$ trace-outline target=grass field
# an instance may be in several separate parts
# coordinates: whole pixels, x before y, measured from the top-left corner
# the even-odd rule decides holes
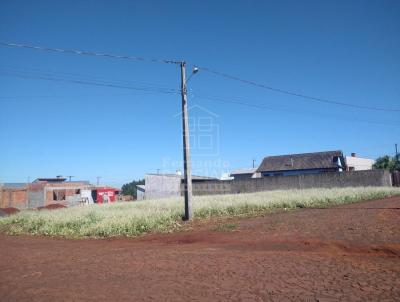
[[[12,235],[25,234],[52,236],[58,236],[70,238],[97,237],[128,236],[136,236],[144,233],[155,232],[168,232],[179,228],[183,211],[183,199],[179,198],[152,200],[136,202],[99,205],[52,210],[27,210],[11,216],[0,219],[0,229]],[[193,206],[196,219],[205,219],[215,217],[254,216],[264,214],[281,209],[287,209],[321,207],[325,207],[355,202],[363,200],[379,199],[390,196],[400,195],[400,189],[389,187],[367,187],[362,188],[309,189],[301,190],[273,191],[244,194],[228,195],[199,196],[194,198]]]

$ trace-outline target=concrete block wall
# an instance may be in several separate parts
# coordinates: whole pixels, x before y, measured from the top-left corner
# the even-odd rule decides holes
[[[177,175],[147,174],[145,177],[145,187],[146,185],[145,194],[145,199],[151,199],[180,196],[181,192],[181,187],[180,189],[181,181],[181,176]]]
[[[214,180],[197,183],[193,183],[193,195],[199,195],[228,194],[257,192],[262,191],[279,190],[296,189],[319,188],[350,187],[381,186],[392,186],[391,174],[387,171],[381,170],[370,170],[366,171],[340,172],[331,173],[309,174],[286,176],[278,176],[241,180],[230,180],[226,181]]]

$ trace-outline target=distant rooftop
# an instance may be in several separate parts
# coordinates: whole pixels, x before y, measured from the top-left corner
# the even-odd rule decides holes
[[[243,168],[241,169],[237,169],[231,172],[230,175],[234,175],[247,174],[254,174],[257,170],[257,168]]]
[[[273,171],[298,170],[305,169],[328,168],[334,168],[338,165],[332,160],[336,157],[343,157],[343,151],[337,150],[335,151],[318,152],[310,153],[292,154],[276,156],[269,156],[264,158],[261,164],[257,170],[258,172]]]
[[[62,182],[66,181],[66,178],[60,177],[56,177],[54,178],[37,178],[37,179],[33,181],[36,182],[42,182],[40,181],[49,182]]]
[[[28,184],[26,183],[2,183],[4,184],[0,184],[0,186],[3,186],[5,188],[23,188]]]

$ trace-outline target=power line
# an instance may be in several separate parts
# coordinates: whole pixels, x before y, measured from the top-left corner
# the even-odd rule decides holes
[[[19,48],[23,48],[49,52],[66,53],[77,55],[91,56],[111,58],[118,59],[124,59],[129,60],[142,61],[154,63],[179,64],[181,63],[173,60],[159,59],[152,59],[139,56],[108,54],[110,53],[100,53],[91,51],[75,50],[70,49],[52,48],[46,47],[21,44],[2,42],[0,42],[0,45],[3,46]]]
[[[375,111],[394,112],[400,112],[400,109],[396,108],[388,108],[368,106],[359,105],[321,98],[298,93],[291,91],[274,87],[248,80],[209,68],[196,65],[194,65],[195,67],[221,77],[240,82],[257,87],[280,93],[289,95],[301,98],[315,102],[323,103],[332,105],[336,105],[359,109]],[[117,59],[123,59],[141,61],[155,63],[178,64],[182,63],[179,61],[160,59],[151,59],[138,56],[118,55],[106,53],[99,53],[91,51],[74,50],[57,48],[52,48],[39,46],[2,42],[0,42],[0,46],[31,49],[42,51],[62,53],[68,53],[78,55],[102,57]]]
[[[10,76],[15,77],[27,79],[34,79],[54,81],[72,83],[76,84],[89,85],[115,88],[135,90],[143,91],[160,93],[169,94],[177,94],[176,89],[166,89],[146,87],[137,87],[117,84],[111,83],[105,83],[90,81],[81,80],[75,79],[71,79],[59,78],[47,76],[27,75],[10,72],[1,72],[0,70],[0,75]]]
[[[205,95],[197,96],[196,94],[195,98],[200,99],[225,103],[227,103],[239,105],[253,108],[267,110],[272,111],[276,111],[293,114],[307,115],[311,115],[306,113],[298,112],[292,110],[288,110],[276,108],[271,107],[263,105],[250,103],[241,101],[233,100],[228,100],[224,98],[213,96],[203,96]],[[389,126],[400,126],[400,124],[390,123],[377,122],[357,119],[357,118],[346,119],[339,117],[333,117],[325,115],[325,116],[330,117],[336,119],[340,119],[348,121],[357,122],[359,122],[371,124],[375,124]]]
[[[63,72],[45,69],[41,69],[29,67],[29,68],[24,67],[22,68],[17,66],[7,65],[0,65],[0,69],[4,69],[21,72],[38,73],[49,75],[55,76],[54,75],[65,77],[72,77],[87,80],[101,81],[116,82],[125,84],[130,85],[133,83],[143,85],[152,86],[160,88],[166,88],[162,87],[155,85],[157,84],[141,81],[133,80],[125,81],[127,80],[113,79],[112,80],[96,75],[77,73]],[[179,91],[177,88],[176,90],[178,93]]]
[[[240,78],[236,76],[230,75],[226,73],[217,71],[206,67],[202,67],[195,65],[196,67],[200,69],[219,76],[232,80],[237,81],[257,87],[270,90],[276,92],[298,97],[302,98],[316,102],[324,103],[332,105],[337,105],[355,108],[360,109],[376,111],[395,112],[400,112],[400,109],[394,108],[387,108],[373,107],[353,104],[331,100],[306,95],[274,87],[248,80]]]
[[[22,76],[30,78],[38,78],[42,79],[70,81],[79,82],[102,84],[108,85],[121,86],[120,88],[133,87],[137,89],[146,90],[159,90],[163,91],[179,93],[180,90],[172,88],[161,87],[153,84],[135,81],[131,81],[113,80],[113,81],[87,75],[79,75],[73,74],[52,72],[34,72],[10,68],[3,69],[0,65],[0,72],[3,72],[5,74]],[[132,82],[136,84],[140,84],[140,87],[132,86]],[[65,74],[68,76],[66,78]]]

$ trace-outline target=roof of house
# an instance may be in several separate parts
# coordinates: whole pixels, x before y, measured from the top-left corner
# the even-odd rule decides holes
[[[234,175],[247,174],[252,174],[256,173],[257,169],[258,168],[240,168],[242,169],[237,169],[231,172],[230,175]]]
[[[22,188],[26,187],[26,182],[6,182],[2,184],[0,184],[0,187],[9,188]]]
[[[143,191],[145,191],[145,185],[136,185],[137,188]]]
[[[264,158],[261,164],[257,170],[257,172],[275,171],[296,170],[310,169],[327,168],[333,168],[337,167],[333,160],[334,157],[343,157],[342,151],[338,150],[336,151],[331,151],[310,153],[294,154],[285,155],[277,156],[269,156]]]
[[[48,182],[62,182],[66,181],[66,178],[61,177],[57,177],[55,178],[37,178],[37,179],[33,181],[36,182],[43,182],[41,181]]]

